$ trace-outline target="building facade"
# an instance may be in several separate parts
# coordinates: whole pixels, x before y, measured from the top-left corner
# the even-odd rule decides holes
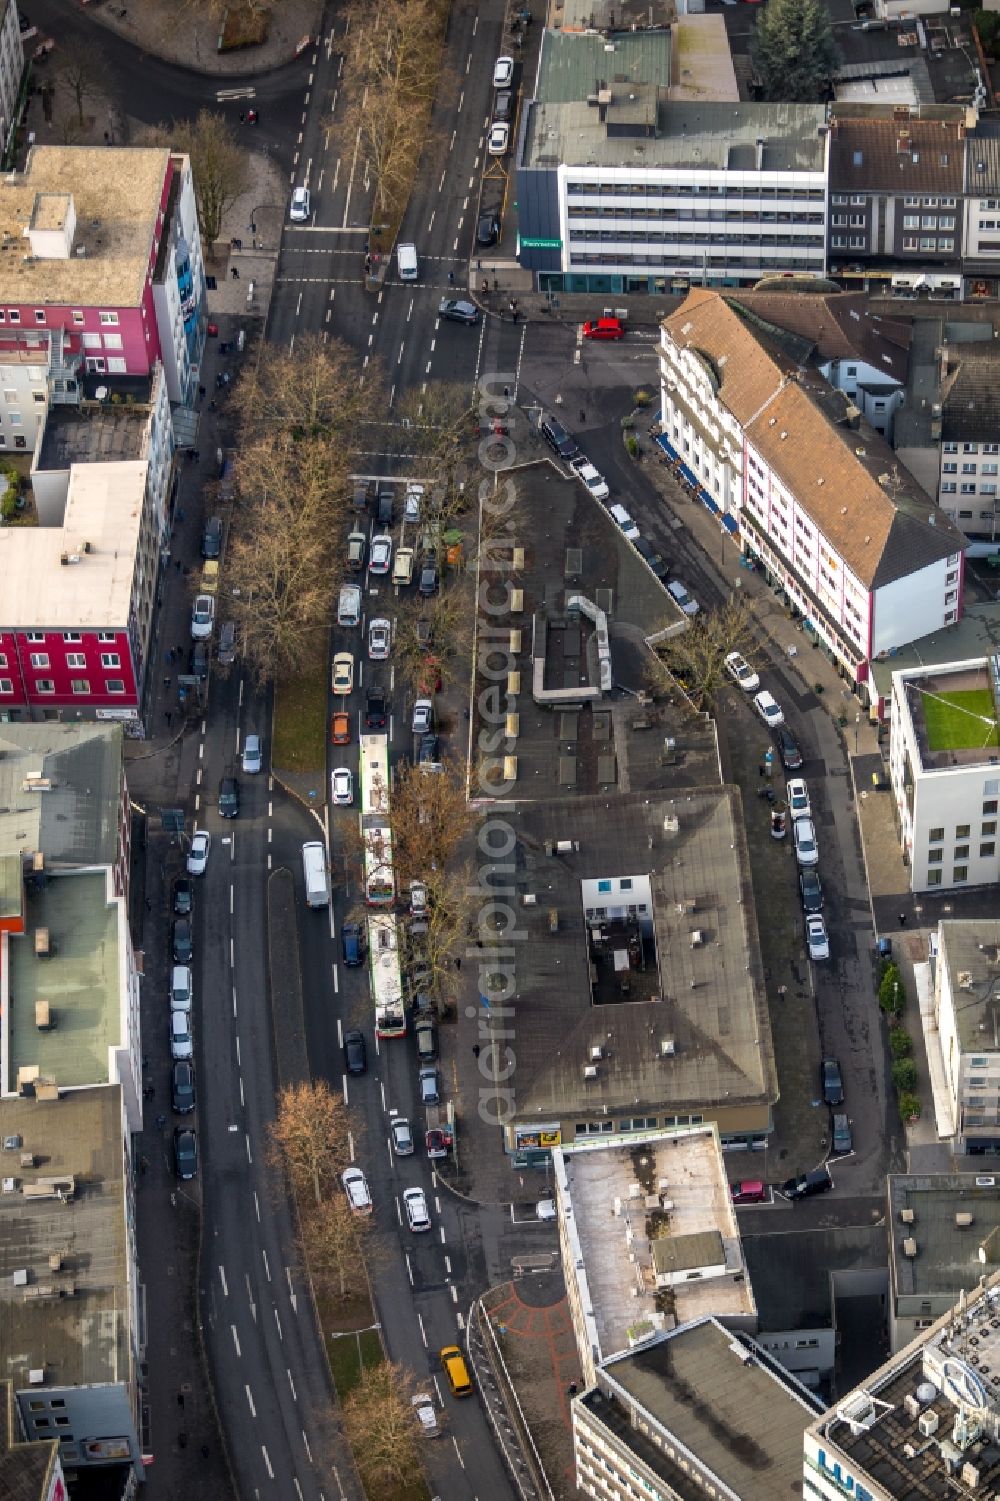
[[[0,154],[5,154],[11,149],[19,114],[22,81],[25,70],[24,49],[16,0],[4,0],[0,22]]]
[[[947,921],[939,923],[937,956],[934,968],[934,1011],[948,1093],[956,1129],[955,1149],[974,1156],[1000,1151],[1000,929],[997,920],[969,921]],[[995,1243],[991,1257],[981,1256],[982,1264],[999,1259]]]

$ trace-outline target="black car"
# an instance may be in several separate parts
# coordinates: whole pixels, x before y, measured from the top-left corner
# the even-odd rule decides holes
[[[221,517],[213,516],[207,519],[204,526],[201,543],[201,556],[206,559],[218,559],[221,554],[223,527]]]
[[[485,247],[493,245],[499,239],[500,225],[497,215],[493,213],[487,213],[480,216],[477,224],[476,241],[477,245]]]
[[[341,929],[343,962],[348,967],[358,967],[363,964],[365,955],[365,942],[363,925],[356,922],[344,923]]]
[[[539,429],[541,435],[546,442],[560,458],[568,461],[578,456],[580,451],[576,442],[560,423],[554,418],[550,416],[544,416],[540,422]]]
[[[224,776],[219,782],[218,805],[220,816],[227,819],[236,818],[240,811],[240,790],[238,780],[232,776]]]
[[[821,1061],[820,1070],[821,1083],[824,1102],[828,1105],[833,1106],[840,1105],[844,1099],[843,1081],[840,1066],[837,1060],[832,1058],[825,1058]]]
[[[449,321],[455,321],[470,325],[477,325],[480,319],[480,313],[478,307],[474,304],[465,300],[445,298],[439,302],[439,317]]]
[[[190,1113],[194,1110],[196,1101],[195,1092],[195,1076],[192,1061],[180,1059],[173,1062],[171,1074],[171,1096],[172,1108],[175,1113],[182,1114]]]
[[[189,672],[201,681],[207,679],[209,670],[210,658],[209,642],[205,641],[198,641],[193,646],[190,654],[189,665]]]
[[[783,726],[779,726],[776,731],[780,757],[785,770],[796,770],[802,767],[803,763],[802,755],[797,743],[787,728]]]
[[[420,595],[425,598],[431,597],[438,591],[440,579],[436,558],[433,553],[429,553],[425,556],[421,570],[418,588]]]
[[[394,510],[394,495],[391,489],[386,488],[379,491],[377,502],[377,517],[380,527],[392,526]]]
[[[823,1167],[787,1180],[783,1183],[780,1190],[789,1200],[794,1201],[828,1191],[833,1188],[833,1182],[827,1169]]]
[[[174,920],[172,926],[172,953],[174,962],[183,965],[190,965],[193,955],[193,929],[190,917],[179,917]]]
[[[387,697],[384,689],[377,685],[371,685],[366,689],[365,712],[365,723],[367,729],[380,729],[386,726],[388,714]]]
[[[173,881],[172,896],[172,909],[174,914],[180,916],[190,916],[193,909],[193,881],[187,877],[179,877]]]
[[[192,1129],[184,1127],[176,1127],[173,1134],[173,1140],[175,1171],[178,1178],[185,1180],[194,1179],[197,1171],[197,1137]]]
[[[418,1060],[423,1064],[434,1062],[438,1059],[438,1043],[437,1028],[432,1018],[423,1018],[415,1025],[415,1036]]]
[[[418,764],[431,766],[440,764],[440,746],[439,737],[433,733],[427,733],[420,738],[418,754]]]
[[[821,913],[824,901],[821,882],[818,872],[814,867],[806,867],[799,870],[799,881],[803,911],[807,915]]]
[[[366,1044],[363,1033],[359,1030],[351,1030],[346,1033],[344,1039],[344,1053],[347,1072],[353,1075],[360,1075],[365,1073],[367,1069]]]

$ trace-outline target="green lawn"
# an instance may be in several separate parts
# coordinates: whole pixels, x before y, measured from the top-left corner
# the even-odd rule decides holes
[[[379,1332],[372,1330],[367,1330],[356,1335],[349,1334],[325,1335],[330,1367],[338,1395],[342,1402],[357,1384],[360,1377],[361,1367],[359,1360],[368,1368],[381,1363],[384,1358]]]
[[[924,692],[923,703],[929,749],[934,752],[956,749],[995,746],[999,745],[996,720],[996,711],[991,691],[987,688],[968,690],[958,690],[944,693]]]
[[[275,686],[274,727],[272,760],[276,771],[318,775],[322,778],[325,773],[328,693],[326,642],[318,661],[309,669],[295,677],[281,681]]]

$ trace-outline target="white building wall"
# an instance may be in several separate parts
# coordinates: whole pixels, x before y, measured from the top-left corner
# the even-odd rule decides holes
[[[170,241],[161,279],[153,284],[153,298],[165,375],[170,401],[189,405],[197,385],[205,330],[200,329],[194,348],[190,348],[185,329],[185,317],[176,277],[174,256],[176,247],[182,237],[187,244],[191,268],[194,299],[198,306],[204,306],[205,274],[190,161],[187,157],[173,157],[174,164],[181,176],[181,186],[175,200],[173,220],[165,229]]]
[[[3,397],[0,403],[0,451],[7,453],[34,452],[45,422],[48,393],[47,387],[49,354],[47,337],[43,336],[37,355],[37,364],[11,359],[0,362],[0,385],[3,389]],[[36,359],[33,351],[30,359]]]
[[[743,448],[742,431],[735,417],[719,399],[713,380],[703,361],[691,350],[678,347],[665,329],[661,343],[661,420],[664,432],[684,463],[692,470],[723,513],[738,516],[742,500],[743,482]]]
[[[19,24],[16,0],[5,0],[0,28],[0,150],[6,147],[16,122],[15,115],[21,78],[24,70],[24,53]]]
[[[938,495],[939,503],[949,517],[968,535],[995,537],[998,529],[997,500],[1000,483],[1000,431],[995,442],[943,442],[940,446],[940,475]]]
[[[908,644],[958,620],[960,602],[960,554],[956,553],[879,588],[873,595],[872,655],[877,655]]]
[[[964,203],[964,255],[970,260],[993,262],[1000,268],[1000,199],[972,197],[971,190]],[[970,156],[974,157],[976,144],[974,138],[969,140],[968,148]],[[976,281],[976,276],[968,276],[967,284]]]

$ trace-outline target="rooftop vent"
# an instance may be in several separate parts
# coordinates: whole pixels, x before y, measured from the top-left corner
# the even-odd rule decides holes
[[[973,987],[973,976],[972,972],[966,970],[964,971],[959,971],[957,977],[957,984],[960,989],[969,990]]]
[[[966,1212],[955,1213],[954,1222],[957,1229],[968,1229],[973,1223],[973,1214]]]
[[[585,1080],[595,1080],[598,1076],[598,1068],[594,1065],[588,1065],[584,1067],[583,1074]]]
[[[915,1215],[912,1208],[904,1208],[900,1210],[900,1218],[901,1222],[908,1225],[912,1225],[915,1219]]]
[[[937,1431],[940,1421],[939,1416],[936,1411],[931,1410],[922,1413],[918,1421],[918,1427],[922,1437],[929,1438]]]
[[[661,1056],[673,1056],[676,1051],[676,1044],[674,1038],[663,1038],[660,1042],[660,1052]]]
[[[904,1256],[909,1259],[914,1259],[917,1255],[917,1244],[914,1238],[908,1237],[902,1242],[902,1251]]]
[[[598,1061],[603,1057],[602,1048],[600,1045],[596,1045],[590,1048],[590,1057],[592,1061]]]

